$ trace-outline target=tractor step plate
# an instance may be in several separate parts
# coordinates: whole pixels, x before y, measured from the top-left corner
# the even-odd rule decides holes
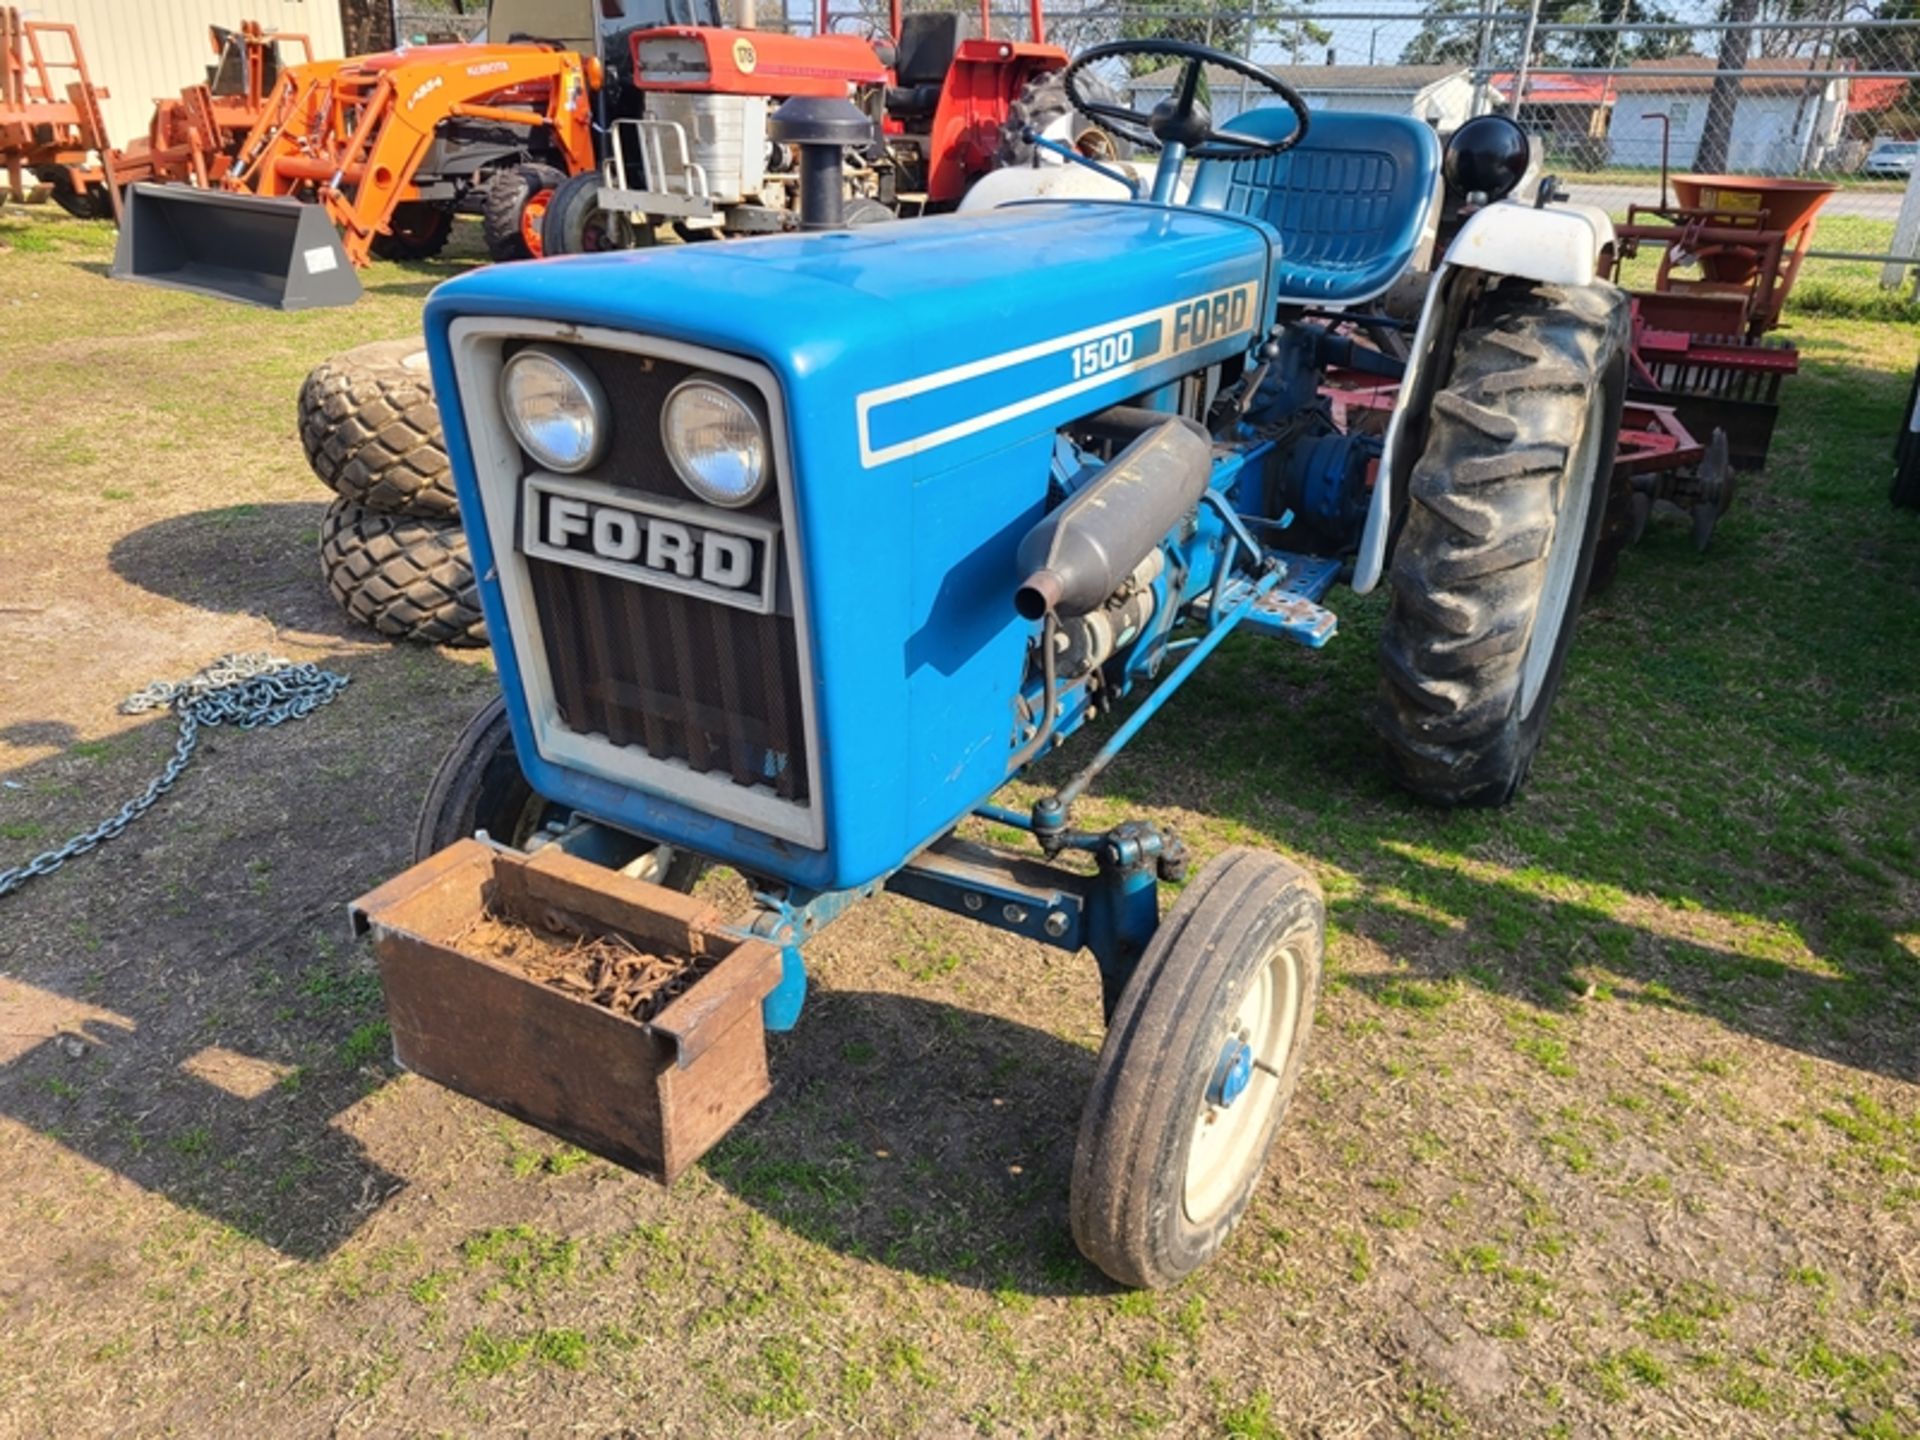
[[[1323,647],[1337,631],[1337,615],[1318,603],[1338,576],[1340,561],[1295,555],[1283,555],[1287,576],[1259,601],[1241,624],[1247,628],[1317,649]],[[1221,608],[1229,609],[1241,602],[1252,588],[1251,583],[1237,578],[1227,589]]]

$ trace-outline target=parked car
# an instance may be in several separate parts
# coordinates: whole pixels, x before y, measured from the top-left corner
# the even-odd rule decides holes
[[[1920,140],[1900,140],[1881,138],[1874,142],[1865,159],[1860,173],[1867,178],[1904,179],[1913,174],[1917,160],[1920,160]]]

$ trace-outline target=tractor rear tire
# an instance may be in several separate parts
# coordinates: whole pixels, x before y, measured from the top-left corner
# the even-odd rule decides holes
[[[540,227],[553,195],[568,179],[565,173],[549,165],[529,163],[496,174],[486,188],[482,212],[483,234],[490,258],[498,263],[538,257],[544,248]]]
[[[550,823],[566,820],[569,810],[537,794],[520,766],[503,696],[496,696],[472,718],[437,767],[417,820],[414,842],[415,863],[484,829],[492,841],[522,850]],[[660,883],[671,889],[688,892],[706,868],[699,855],[675,849]]]
[[[390,221],[390,231],[374,236],[369,247],[371,254],[381,260],[402,262],[427,260],[437,257],[445,248],[451,236],[454,216],[451,209],[442,205],[424,202],[406,202],[397,206]]]
[[[51,171],[51,198],[55,204],[69,215],[79,219],[110,219],[113,215],[112,199],[104,182],[95,183],[83,188],[77,186],[70,170],[63,167]]]
[[[457,647],[485,646],[487,634],[466,539],[458,522],[388,514],[336,498],[323,517],[320,534],[321,565],[330,592],[352,619],[392,638]]]
[[[1074,109],[1067,98],[1063,81],[1064,69],[1032,77],[1011,105],[1001,131],[994,162],[994,169],[1031,165],[1041,150],[1024,136],[1028,127],[1043,133],[1066,117],[1072,146],[1091,159],[1103,160],[1128,158],[1131,148],[1089,118]],[[1089,72],[1082,72],[1081,83],[1090,99],[1120,105],[1120,98],[1105,81]]]
[[[597,198],[604,180],[597,169],[569,177],[552,193],[542,221],[542,250],[548,256],[618,251],[650,246],[656,242],[651,223],[636,224],[626,213],[602,209]]]
[[[1159,1289],[1179,1281],[1218,1251],[1251,1198],[1304,1066],[1324,956],[1325,907],[1320,887],[1304,870],[1270,852],[1236,848],[1216,857],[1182,893],[1156,930],[1115,1008],[1080,1122],[1071,1181],[1071,1224],[1078,1248],[1110,1277],[1124,1285]]]
[[[444,519],[456,516],[458,507],[423,343],[415,338],[365,344],[330,358],[310,372],[299,393],[298,414],[302,444],[313,472],[342,498],[385,513]]]
[[[1410,473],[1410,501],[1389,574],[1392,594],[1381,646],[1382,702],[1375,716],[1395,778],[1418,798],[1443,806],[1498,806],[1512,800],[1523,785],[1545,730],[1603,526],[1626,382],[1628,309],[1625,293],[1607,284],[1570,288],[1509,279],[1485,294],[1455,344],[1432,399],[1424,445]]]

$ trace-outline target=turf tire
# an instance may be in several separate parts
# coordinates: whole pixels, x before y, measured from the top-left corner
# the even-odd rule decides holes
[[[439,764],[432,779],[416,825],[413,854],[416,863],[483,829],[493,841],[523,849],[546,824],[567,817],[567,808],[545,799],[534,790],[519,764],[503,696],[496,696],[472,718]],[[662,882],[671,889],[688,891],[705,869],[705,862],[692,853],[675,851]]]
[[[1216,1253],[1250,1201],[1304,1065],[1324,954],[1324,901],[1318,884],[1300,868],[1270,852],[1234,848],[1215,858],[1183,892],[1158,927],[1114,1011],[1080,1121],[1069,1200],[1073,1234],[1081,1252],[1109,1276],[1124,1285],[1157,1289],[1176,1283]],[[1251,989],[1264,974],[1284,972],[1290,978],[1291,1020],[1266,1054],[1274,1072],[1256,1071],[1235,1104],[1256,1107],[1239,1113],[1241,1130],[1231,1142],[1232,1165],[1198,1174],[1200,1126],[1231,1121],[1234,1110],[1211,1113],[1208,1088]],[[1196,1194],[1206,1199],[1198,1215],[1191,1213]]]
[[[1071,118],[1070,132],[1073,145],[1097,159],[1126,159],[1131,147],[1074,109],[1067,98],[1062,70],[1034,76],[1011,104],[997,143],[994,169],[1033,164],[1038,148],[1024,137],[1028,127],[1043,133],[1064,116]],[[1121,99],[1105,81],[1089,72],[1082,72],[1081,83],[1091,99],[1121,105]]]
[[[1458,337],[1429,408],[1426,438],[1409,477],[1410,501],[1389,571],[1392,593],[1381,646],[1382,687],[1376,722],[1396,779],[1419,798],[1443,806],[1498,806],[1518,794],[1541,741],[1608,509],[1608,490],[1626,380],[1627,300],[1613,286],[1560,287],[1509,279],[1486,293]]]
[[[386,513],[440,519],[457,516],[458,504],[423,344],[417,338],[365,344],[324,361],[309,374],[300,391],[297,414],[303,447],[313,472],[343,499]]]
[[[388,514],[337,498],[329,507],[321,523],[320,556],[328,589],[352,619],[392,638],[459,647],[478,647],[488,642],[466,540],[458,522]]]
[[[529,244],[525,220],[526,209],[544,194],[550,203],[551,197],[567,179],[565,173],[549,165],[530,163],[499,172],[488,184],[483,199],[482,223],[484,240],[490,258],[498,263],[534,258],[534,248]]]

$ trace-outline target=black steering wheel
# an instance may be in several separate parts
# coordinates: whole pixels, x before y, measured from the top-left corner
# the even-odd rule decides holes
[[[1077,110],[1133,144],[1157,153],[1170,143],[1182,144],[1191,159],[1234,160],[1281,154],[1299,144],[1307,135],[1311,118],[1306,103],[1297,92],[1269,72],[1241,58],[1198,44],[1165,37],[1116,41],[1094,46],[1076,56],[1062,75],[1067,99]],[[1215,127],[1198,91],[1206,64],[1230,70],[1284,100],[1297,118],[1296,128],[1284,138],[1269,140]],[[1083,96],[1078,84],[1081,71],[1094,62],[1122,56],[1163,56],[1186,61],[1170,96],[1148,113]]]

